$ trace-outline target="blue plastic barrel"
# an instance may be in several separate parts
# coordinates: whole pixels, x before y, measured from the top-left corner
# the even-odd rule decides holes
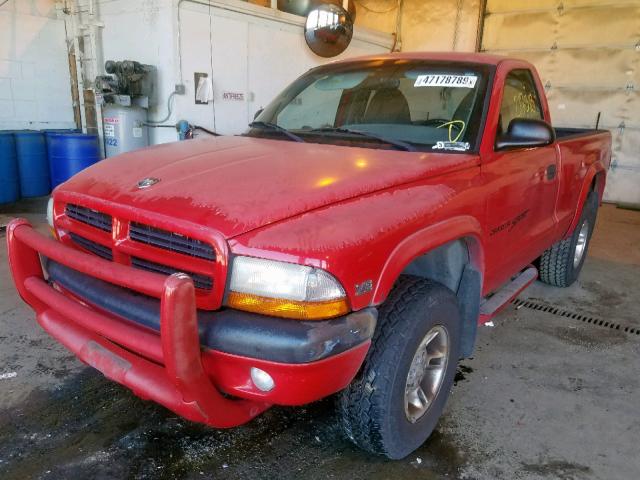
[[[34,131],[20,131],[14,133],[18,164],[20,186],[20,190],[23,197],[34,197],[47,195],[50,191],[50,179],[45,137],[42,132]]]
[[[0,204],[14,202],[19,199],[19,186],[18,167],[14,134],[12,131],[0,131]]]
[[[43,129],[42,131],[45,135],[48,144],[48,141],[49,135],[57,133],[65,133],[69,134],[74,133],[81,133],[81,129]]]
[[[50,149],[50,139],[53,134],[66,133],[68,134],[73,133],[81,133],[81,130],[77,129],[43,129],[42,131],[44,134],[47,147],[47,153]],[[50,169],[51,174],[51,165],[50,156],[48,153]],[[52,184],[52,189],[54,188]]]
[[[100,160],[100,153],[98,141],[98,136],[94,134],[71,133],[47,132],[47,140],[49,161],[51,178],[51,183],[53,188],[67,180],[77,173]]]

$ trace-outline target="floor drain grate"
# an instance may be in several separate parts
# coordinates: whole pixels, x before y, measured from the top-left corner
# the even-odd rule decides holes
[[[525,308],[552,314],[558,316],[574,319],[590,324],[621,331],[632,334],[640,335],[640,328],[625,326],[615,322],[607,321],[594,317],[573,312],[542,303],[535,302],[530,300],[515,299],[512,303],[516,308]]]

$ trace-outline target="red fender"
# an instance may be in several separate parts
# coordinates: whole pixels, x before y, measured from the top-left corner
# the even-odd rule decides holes
[[[481,224],[472,216],[459,216],[442,222],[431,225],[416,232],[406,238],[397,245],[385,263],[377,283],[373,298],[373,304],[380,304],[385,300],[399,275],[414,259],[430,251],[451,241],[466,239],[470,257],[473,264],[480,272],[484,273],[484,254],[481,240],[482,236]]]
[[[570,226],[566,232],[564,238],[568,238],[573,232],[576,227],[582,213],[582,210],[588,194],[590,190],[592,182],[595,176],[599,174],[606,176],[606,170],[601,162],[597,162],[592,164],[587,173],[582,184],[577,207]],[[598,188],[599,202],[602,201],[603,192],[604,188]],[[605,184],[604,180],[599,183],[598,187]]]

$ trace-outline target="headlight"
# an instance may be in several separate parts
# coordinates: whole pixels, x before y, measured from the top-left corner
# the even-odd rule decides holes
[[[347,313],[348,307],[345,291],[337,280],[325,271],[306,266],[270,260],[239,256],[234,259],[231,273],[230,290],[226,304],[233,308],[269,315],[307,320],[331,318]]]

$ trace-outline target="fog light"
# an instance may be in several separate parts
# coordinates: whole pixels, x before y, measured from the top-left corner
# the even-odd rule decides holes
[[[255,367],[252,367],[250,372],[252,381],[258,389],[264,392],[270,391],[274,388],[275,384],[273,378],[265,371]]]

